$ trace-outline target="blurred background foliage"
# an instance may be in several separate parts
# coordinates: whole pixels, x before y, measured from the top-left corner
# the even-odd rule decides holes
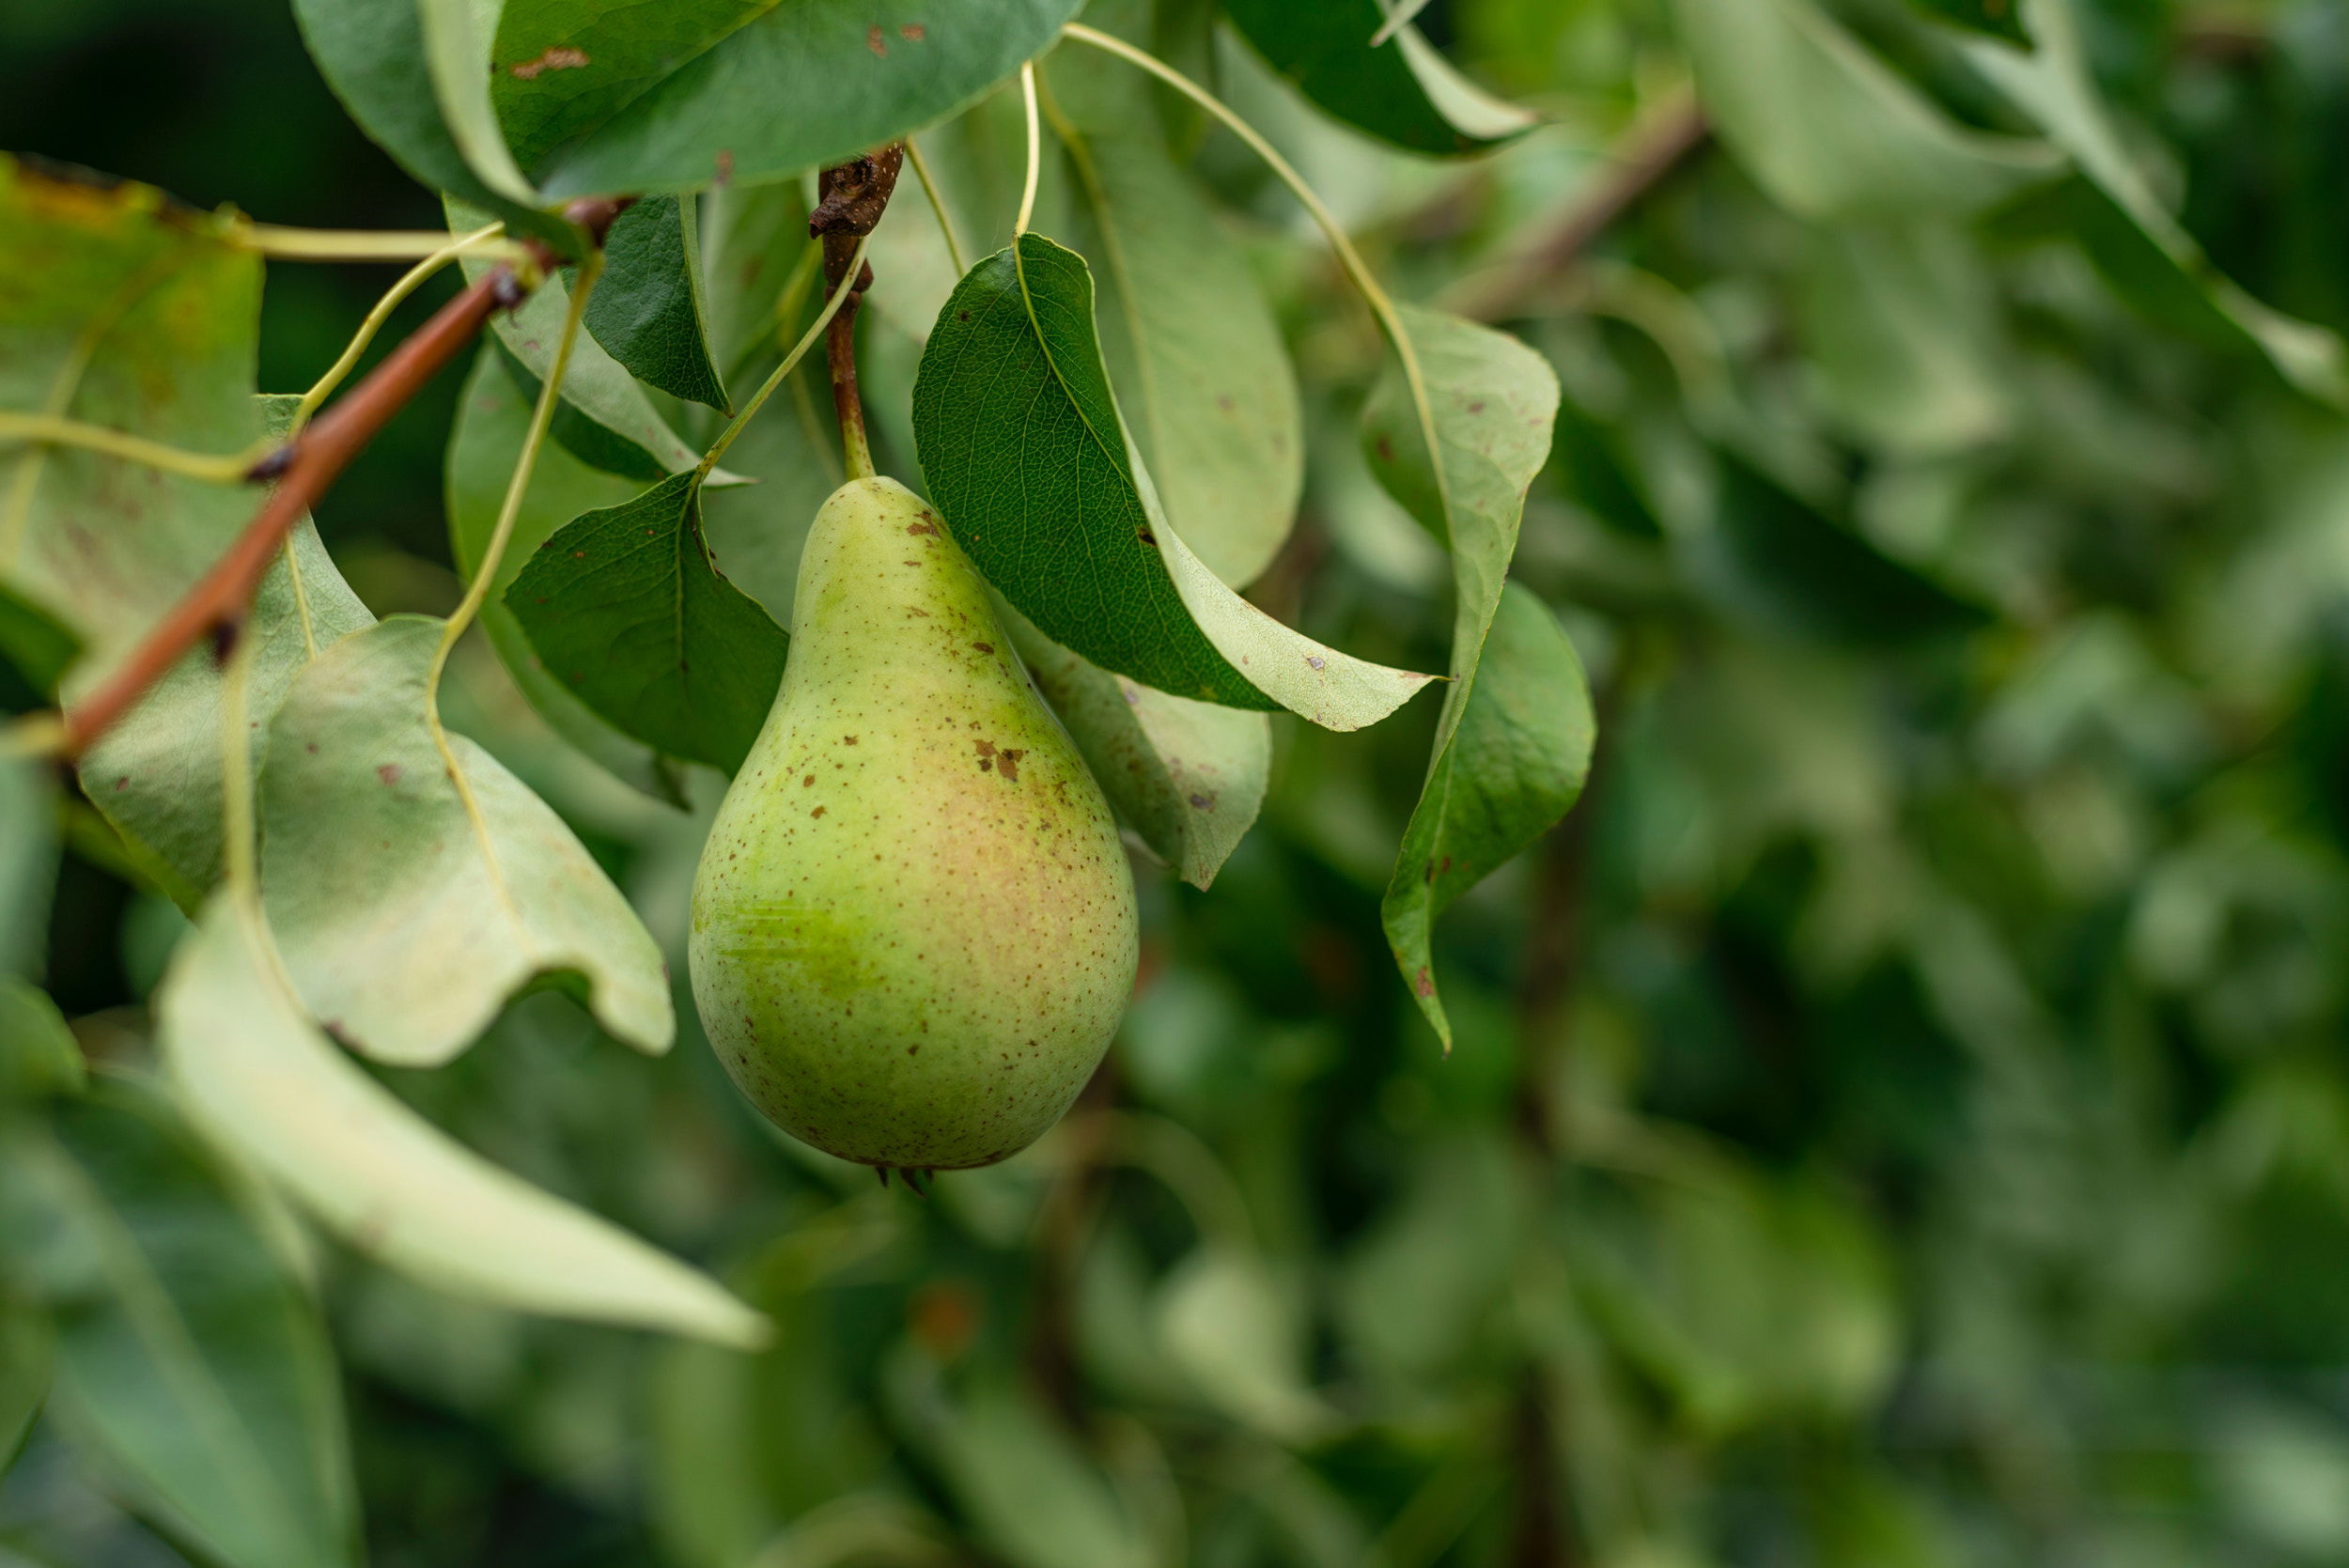
[[[1284,722],[1267,815],[1207,893],[1145,876],[1144,984],[1104,1075],[1045,1146],[918,1200],[766,1132],[694,1038],[660,1062],[614,1048],[562,997],[531,997],[453,1067],[384,1077],[475,1149],[722,1271],[783,1330],[761,1357],[467,1307],[335,1253],[320,1258],[374,1563],[412,1565],[1470,1565],[2332,1564],[2349,1562],[2349,426],[2303,324],[2349,329],[2349,2],[2102,0],[2071,6],[2115,156],[2087,175],[2006,179],[2044,145],[1956,22],[2003,26],[2003,7],[1950,0],[1438,0],[1421,23],[1463,68],[1550,122],[1484,160],[1437,163],[1385,151],[1303,106],[1228,36],[1188,59],[1293,154],[1406,297],[1476,303],[1548,354],[1567,389],[1555,458],[1530,502],[1517,572],[1563,619],[1598,691],[1602,738],[1589,796],[1562,828],[1462,903],[1438,934],[1458,1047],[1446,1061],[1391,970],[1376,907],[1423,762],[1434,705],[1352,737]],[[439,211],[344,119],[276,0],[16,0],[0,9],[0,141],[290,224],[424,227]],[[1254,597],[1349,651],[1439,669],[1448,628],[1438,552],[1367,479],[1347,430],[1377,365],[1377,339],[1285,199],[1227,139],[1198,132],[1195,167],[1246,225],[1299,366],[1315,448],[1300,531]],[[680,964],[685,893],[705,821],[625,789],[552,739],[474,638],[450,708],[581,830]],[[405,414],[318,514],[345,573],[379,613],[454,602],[441,489],[455,375]],[[91,852],[67,859],[46,977],[92,1058],[135,1063],[176,911]],[[38,1427],[0,1487],[0,1561],[139,1568],[180,1560]],[[1602,179],[1617,138],[1670,116],[1692,66],[1718,129],[1569,265],[1513,264]],[[380,268],[272,268],[261,384],[306,385],[387,280]],[[1938,142],[1884,107],[1885,94],[1938,106]],[[1810,54],[1753,19],[1802,16]]]

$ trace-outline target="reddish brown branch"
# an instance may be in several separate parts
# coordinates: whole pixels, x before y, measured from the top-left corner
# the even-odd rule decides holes
[[[208,638],[231,639],[266,572],[292,529],[387,422],[473,340],[495,310],[519,305],[529,290],[507,266],[500,266],[469,287],[395,349],[378,366],[287,444],[256,464],[249,477],[277,482],[251,521],[226,552],[159,622],[104,682],[73,706],[65,718],[65,754],[76,758],[118,720],[191,648]],[[585,228],[598,244],[627,200],[600,198],[572,204],[565,215]],[[529,241],[543,273],[559,263],[551,253]]]
[[[828,292],[839,289],[861,240],[878,225],[893,192],[905,157],[902,144],[894,144],[823,170],[819,178],[819,202],[810,215],[809,234],[823,241],[824,272]],[[874,279],[868,263],[861,268],[827,333],[827,358],[836,411],[851,470],[871,468],[853,350],[854,321],[863,294]]]

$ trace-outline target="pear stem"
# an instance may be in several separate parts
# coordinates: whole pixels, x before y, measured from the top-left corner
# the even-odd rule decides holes
[[[844,463],[848,478],[865,478],[875,474],[858,386],[854,352],[854,321],[863,295],[872,283],[870,264],[861,264],[862,241],[879,223],[905,159],[903,144],[894,144],[823,170],[819,178],[819,201],[810,217],[810,235],[822,239],[827,289],[841,300],[827,330],[827,356],[843,445]]]

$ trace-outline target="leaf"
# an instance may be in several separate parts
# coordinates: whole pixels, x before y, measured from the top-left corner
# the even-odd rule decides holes
[[[563,255],[573,255],[579,239],[569,225],[530,204],[527,182],[485,130],[463,59],[481,60],[473,28],[471,0],[294,0],[295,17],[311,57],[353,120],[422,185],[504,219],[514,231],[547,240]],[[490,162],[495,178],[484,179],[468,154]],[[458,105],[458,125],[447,116],[448,101]]]
[[[1704,106],[1734,154],[1774,200],[1796,213],[1821,220],[1968,216],[2063,172],[2063,154],[2042,141],[1979,132],[1959,125],[1809,0],[1673,0],[1680,31]]]
[[[495,18],[496,8],[476,4],[476,0],[414,0],[431,87],[442,119],[466,164],[488,189],[509,200],[528,207],[535,194],[507,147],[496,117],[485,66],[490,41],[478,31],[477,17]]]
[[[1723,451],[1714,529],[1693,546],[1699,574],[1721,597],[1754,618],[1802,637],[1863,645],[1891,645],[1970,632],[1989,623],[1989,613],[1890,556],[1741,457]]]
[[[674,476],[625,504],[580,516],[552,536],[526,563],[505,600],[548,670],[613,726],[669,755],[700,761],[732,773],[746,756],[771,706],[786,659],[788,638],[757,603],[725,580],[709,555],[701,524],[698,474]]]
[[[619,504],[634,491],[631,482],[593,469],[559,448],[541,446],[508,543],[480,613],[480,623],[523,696],[566,741],[621,780],[646,793],[679,804],[681,785],[674,763],[610,726],[546,671],[503,596],[530,556],[557,528],[583,512]],[[444,484],[453,558],[468,581],[478,572],[529,425],[531,410],[498,362],[498,349],[487,347],[478,356],[459,399],[456,426],[445,458]]]
[[[2100,100],[2077,19],[2066,0],[2028,0],[2029,28],[2040,46],[2028,54],[1984,39],[1966,42],[1966,57],[2075,160],[2084,181],[2058,194],[2064,218],[2102,271],[2141,307],[2208,337],[2262,354],[2290,384],[2334,408],[2349,407],[2349,354],[2335,333],[2280,313],[2251,296],[2218,271],[2200,244],[2162,202],[2135,162]]]
[[[36,759],[15,756],[0,749],[0,975],[36,975],[44,969],[52,895],[59,863],[55,788],[43,765]]]
[[[29,1306],[0,1293],[0,1478],[4,1478],[21,1455],[41,1413],[53,1383],[53,1352],[46,1321]],[[0,1555],[0,1564],[8,1560]]]
[[[750,184],[781,179],[892,141],[962,108],[1045,49],[1080,8],[1079,0],[999,0],[978,11],[956,0],[677,0],[654,8],[615,0],[507,0],[498,30],[490,91],[517,156],[551,194],[679,192],[731,180]]]
[[[656,947],[616,888],[555,813],[471,739],[447,735],[445,755],[437,744],[427,681],[443,623],[401,615],[339,643],[303,672],[270,727],[270,755],[259,784],[263,900],[291,982],[313,1016],[359,1050],[390,1064],[436,1065],[456,1056],[493,1020],[509,997],[545,977],[578,994],[606,1032],[648,1053],[668,1049],[676,1029],[665,970]]]
[[[1002,1560],[1019,1568],[1143,1568],[1154,1560],[1141,1533],[1097,1465],[1029,1397],[991,1380],[972,1391],[935,1432],[940,1467],[955,1498],[970,1514],[979,1535]]]
[[[1209,572],[1164,519],[1146,471],[1135,457],[1109,387],[1094,330],[1091,277],[1081,256],[1032,233],[971,269],[942,311],[926,347],[912,398],[922,468],[951,531],[991,582],[1045,634],[1102,668],[1180,696],[1257,710],[1284,706],[1329,729],[1352,729],[1377,721],[1416,692],[1429,677],[1362,661],[1304,638],[1239,598]]]
[[[1262,1259],[1251,1250],[1228,1244],[1206,1244],[1172,1270],[1159,1298],[1157,1329],[1163,1354],[1186,1375],[1210,1407],[1283,1442],[1303,1442],[1329,1421],[1329,1414],[1303,1381],[1303,1327]]]
[[[58,1426],[130,1504],[211,1560],[239,1568],[319,1568],[356,1562],[355,1508],[336,1371],[318,1312],[266,1235],[240,1204],[234,1178],[152,1093],[121,1079],[99,1079],[87,1097],[54,1102],[43,1122],[19,1124],[1,1156],[0,1219],[10,1264],[45,1309],[54,1331],[54,1382],[48,1409]]]
[[[13,667],[36,697],[53,697],[61,679],[82,652],[82,640],[58,618],[26,598],[0,582],[0,664]]]
[[[60,180],[0,160],[0,408],[45,410],[196,451],[233,452],[255,443],[280,415],[253,395],[261,263],[236,244],[222,220],[184,210],[149,187]],[[86,652],[63,686],[69,703],[103,677],[243,529],[257,503],[248,488],[198,482],[86,451],[28,447],[0,454],[0,578],[82,639]],[[209,650],[191,651],[81,762],[85,789],[117,829],[183,880],[201,887],[217,873],[219,804],[218,675]],[[310,647],[370,622],[304,521],[288,552],[303,575],[300,599],[283,560],[263,579],[249,627],[258,649],[250,701],[263,721]]]
[[[29,982],[10,975],[0,975],[0,1111],[9,1101],[43,1098],[53,1094],[80,1093],[86,1079],[81,1051],[54,1001]]]
[[[2020,14],[2020,0],[1910,0],[1920,9],[1952,25],[2029,46],[2030,40]]]
[[[636,379],[598,342],[576,338],[552,428],[556,441],[588,465],[649,483],[696,467],[700,455],[678,437],[653,406]],[[568,284],[552,276],[516,309],[491,317],[491,331],[521,390],[534,400],[552,360],[569,307]],[[479,227],[487,214],[451,201],[445,207],[453,228]],[[495,266],[493,258],[467,257],[459,261],[471,282]]]
[[[1419,366],[1436,442],[1431,453],[1408,374],[1391,368],[1364,414],[1372,467],[1385,487],[1448,546],[1455,588],[1451,675],[1427,775],[1381,908],[1389,941],[1421,1008],[1448,1046],[1450,1030],[1433,980],[1429,936],[1435,915],[1562,815],[1579,790],[1590,746],[1589,705],[1578,660],[1538,600],[1520,607],[1504,638],[1508,662],[1484,704],[1475,700],[1486,639],[1495,626],[1530,485],[1547,459],[1561,395],[1548,362],[1504,333],[1408,304],[1398,308],[1404,337]]]
[[[1014,611],[1003,617],[1032,677],[1073,737],[1089,769],[1119,815],[1155,853],[1192,885],[1205,889],[1254,821],[1261,808],[1271,766],[1269,716],[1180,698],[1105,672],[1046,638]]]
[[[731,413],[719,370],[711,362],[693,197],[650,196],[633,203],[613,223],[605,242],[605,269],[583,316],[587,332],[635,379],[678,397]]]
[[[1814,234],[1801,319],[1818,392],[1828,413],[1846,429],[1897,453],[1933,456],[1978,447],[1999,439],[2008,429],[2011,372],[1996,356],[2000,335],[1997,309],[1977,253],[1953,227],[1921,223],[1895,228],[1843,226]]]
[[[310,1026],[278,973],[267,933],[252,911],[234,899],[216,897],[179,951],[159,994],[160,1047],[175,1088],[193,1114],[245,1152],[266,1175],[350,1246],[431,1285],[514,1309],[578,1319],[653,1327],[754,1349],[765,1340],[765,1321],[704,1276],[596,1217],[480,1159],[408,1110]],[[397,636],[404,623],[394,620],[382,633]]]
[[[1212,207],[1152,136],[1134,132],[1128,106],[1143,85],[1128,70],[1104,71],[1091,59],[1074,63],[1105,77],[1096,90],[1117,95],[1119,110],[1086,115],[1067,140],[1100,241],[1088,248],[1103,264],[1102,349],[1112,384],[1126,390],[1120,405],[1133,412],[1133,440],[1155,478],[1170,522],[1201,561],[1228,585],[1242,587],[1264,570],[1289,535],[1303,480],[1301,419],[1294,371],[1254,272]],[[1078,71],[1054,72],[1055,90]]]
[[[1305,96],[1330,115],[1361,130],[1411,150],[1436,154],[1474,153],[1521,134],[1538,123],[1538,116],[1492,98],[1465,79],[1408,22],[1395,30],[1391,42],[1371,44],[1390,21],[1377,0],[1329,0],[1303,6],[1285,0],[1226,0],[1225,13],[1276,72],[1291,80]]]
[[[1434,920],[1470,888],[1538,838],[1572,808],[1587,777],[1596,728],[1581,662],[1550,612],[1529,590],[1510,583],[1501,597],[1458,726],[1438,754],[1404,837],[1394,873],[1382,901],[1382,921],[1398,963],[1429,1018],[1449,1046],[1451,1034],[1435,990],[1430,942]]]

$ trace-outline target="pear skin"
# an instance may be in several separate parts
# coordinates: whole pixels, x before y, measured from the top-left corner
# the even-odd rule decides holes
[[[974,569],[923,501],[894,480],[852,479],[828,500],[811,528],[799,572],[790,658],[771,713],[720,809],[695,875],[689,957],[699,1015],[722,1063],[751,1101],[786,1132],[840,1157],[885,1168],[954,1169],[991,1165],[1030,1144],[1065,1112],[1100,1061],[1130,994],[1137,962],[1137,916],[1130,871],[1106,802],[1067,737],[1031,687]]]

